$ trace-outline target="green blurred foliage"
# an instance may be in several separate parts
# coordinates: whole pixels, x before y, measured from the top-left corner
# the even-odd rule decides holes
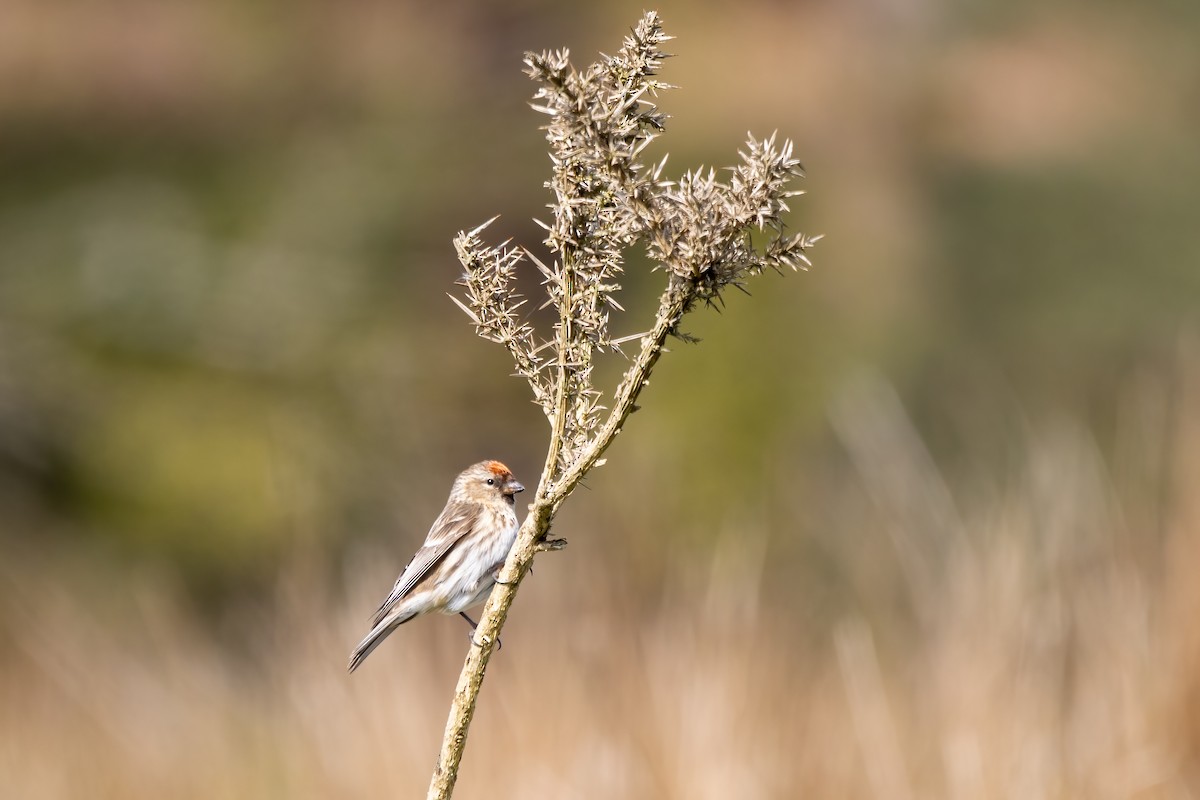
[[[184,573],[238,582],[263,573],[290,547],[339,549],[357,538],[419,539],[460,466],[483,457],[505,458],[528,483],[540,467],[546,427],[499,350],[479,342],[445,295],[458,274],[450,237],[501,212],[494,234],[537,246],[546,164],[520,52],[569,45],[581,65],[631,25],[641,8],[626,3],[585,9],[538,2],[440,7],[406,3],[47,4],[11,2],[0,48],[0,422],[0,514],[34,521],[8,528],[57,539],[85,536],[177,564]],[[1194,147],[1200,59],[1179,22],[1198,13],[1169,5],[1061,4],[666,4],[660,9],[679,46],[663,77],[681,87],[661,99],[674,118],[655,153],[672,152],[668,170],[732,163],[746,128],[792,136],[811,174],[793,215],[797,228],[828,234],[808,275],[762,278],[718,313],[707,309],[688,322],[700,346],[677,345],[572,525],[596,529],[612,496],[635,498],[640,523],[602,531],[644,554],[648,573],[679,543],[711,541],[722,520],[749,510],[772,515],[790,551],[822,563],[805,539],[823,523],[778,500],[804,494],[839,457],[825,422],[831,393],[861,365],[877,365],[899,388],[940,458],[960,458],[970,439],[1003,426],[963,399],[1011,395],[1013,406],[1034,415],[1108,404],[1113,381],[1167,349],[1196,317],[1200,262],[1191,216],[1200,201],[1200,155]],[[627,281],[630,332],[647,320],[660,277],[635,262]]]

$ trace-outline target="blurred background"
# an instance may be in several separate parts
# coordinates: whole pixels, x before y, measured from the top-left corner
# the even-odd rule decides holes
[[[790,136],[808,170],[792,226],[824,235],[809,273],[765,277],[687,323],[702,345],[673,347],[625,434],[554,525],[571,547],[541,558],[520,594],[488,676],[458,785],[460,797],[1085,797],[1194,798],[1200,787],[1200,366],[1200,47],[1200,5],[1175,2],[667,2],[659,4],[676,58],[665,63],[667,130],[648,155],[672,154],[667,171],[732,164],[747,132]],[[500,212],[489,236],[538,247],[549,169],[521,53],[568,45],[578,67],[617,47],[644,7],[629,3],[192,2],[5,0],[0,12],[0,770],[11,798],[419,797],[428,781],[467,640],[460,620],[428,617],[403,628],[350,679],[345,659],[467,463],[497,457],[533,486],[548,438],[544,420],[499,348],[481,341],[445,295],[459,274],[450,239]],[[662,278],[639,269],[627,275],[622,332],[643,330]]]

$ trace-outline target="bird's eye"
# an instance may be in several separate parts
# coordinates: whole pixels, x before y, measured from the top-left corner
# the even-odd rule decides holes
[[[492,486],[496,483],[495,482],[493,478],[488,478],[486,481],[487,485]]]

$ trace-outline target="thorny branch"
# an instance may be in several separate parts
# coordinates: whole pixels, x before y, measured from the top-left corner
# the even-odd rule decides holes
[[[604,463],[602,456],[633,411],[669,336],[689,338],[678,330],[681,319],[699,303],[717,303],[728,286],[744,288],[745,280],[768,269],[780,272],[809,266],[805,251],[821,237],[786,233],[781,217],[789,198],[803,193],[786,187],[803,172],[789,141],[749,139],[727,182],[718,181],[715,170],[687,172],[677,182],[662,178],[666,158],[652,166],[641,161],[642,152],[664,129],[667,117],[653,103],[660,89],[672,88],[656,79],[667,37],[655,12],[647,12],[624,42],[622,49],[579,72],[569,63],[567,50],[525,55],[526,72],[539,83],[532,107],[550,118],[545,128],[553,170],[547,185],[555,197],[544,243],[553,257],[548,264],[509,242],[489,247],[480,236],[490,222],[457,236],[454,244],[463,267],[464,300],[452,298],[471,319],[479,336],[505,346],[551,425],[551,440],[539,486],[512,551],[485,608],[461,674],[428,797],[446,799],[452,793],[483,676],[516,591],[537,552],[562,547],[562,540],[546,540],[550,524],[562,503],[589,470]],[[610,313],[623,310],[615,298],[628,250],[639,246],[667,277],[652,329],[638,337],[640,346],[606,408],[592,378],[597,355],[621,348],[610,332]],[[552,336],[538,337],[513,286],[517,268],[526,262],[539,270],[549,305],[559,312]],[[755,233],[767,240],[756,247]]]

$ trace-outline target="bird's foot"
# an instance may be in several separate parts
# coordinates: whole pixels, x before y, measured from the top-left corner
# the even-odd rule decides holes
[[[478,626],[477,622],[464,612],[460,612],[460,616],[464,618],[470,626],[470,631],[468,632],[468,636],[474,645],[482,647],[482,643],[475,640],[475,634]],[[502,649],[502,642],[498,637],[496,640],[496,649],[498,650]]]

